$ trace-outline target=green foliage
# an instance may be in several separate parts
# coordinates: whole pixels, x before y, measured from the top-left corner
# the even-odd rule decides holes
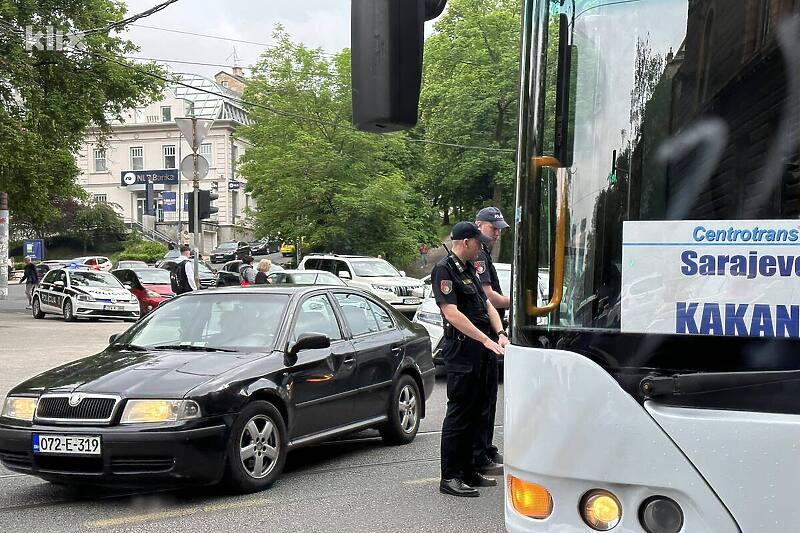
[[[292,42],[280,26],[275,33],[276,47],[265,52],[255,67],[245,93],[245,100],[283,111],[277,114],[257,106],[248,108],[252,124],[238,132],[252,144],[243,158],[241,172],[248,177],[248,189],[257,201],[256,221],[258,234],[280,234],[285,242],[305,239],[304,251],[327,251],[380,255],[401,266],[414,259],[420,242],[435,242],[435,211],[429,207],[414,186],[415,173],[420,165],[418,150],[409,147],[404,135],[378,136],[355,131],[351,126],[350,50],[345,50],[333,57]]]
[[[137,260],[144,261],[148,263],[154,263],[163,257],[167,251],[167,247],[162,244],[144,240],[137,233],[133,233],[128,237],[125,248],[117,257],[118,260]]]
[[[77,238],[82,240],[85,252],[88,246],[96,246],[106,243],[124,240],[126,229],[122,220],[109,204],[101,203],[93,203],[82,207],[77,212],[71,232]]]
[[[431,140],[514,150],[516,146],[521,1],[517,0],[450,0],[447,11],[436,23],[437,32],[426,41],[423,91],[421,98],[421,122],[417,133]],[[513,152],[495,152],[426,145],[424,191],[443,212],[453,207],[458,218],[472,218],[480,207],[493,203],[509,211],[513,204],[513,189],[515,164]]]
[[[119,117],[124,109],[140,105],[160,93],[163,84],[141,71],[162,72],[154,64],[140,65],[135,69],[124,66],[134,64],[122,57],[137,50],[131,42],[104,31],[86,35],[84,50],[26,50],[23,30],[30,25],[35,32],[50,26],[59,32],[71,33],[105,26],[124,17],[125,3],[111,0],[0,0],[0,20],[4,21],[0,33],[0,173],[0,191],[8,191],[12,217],[41,237],[45,234],[44,225],[59,217],[58,203],[73,198],[85,198],[75,179],[78,173],[74,155],[80,146],[88,127],[94,126],[107,133],[110,119]],[[110,58],[123,64],[117,64],[105,58]]]

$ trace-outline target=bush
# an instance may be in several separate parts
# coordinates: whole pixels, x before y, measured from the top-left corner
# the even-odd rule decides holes
[[[137,260],[144,261],[148,263],[154,263],[163,257],[167,251],[167,247],[159,243],[131,239],[128,243],[124,250],[118,256],[119,260]]]

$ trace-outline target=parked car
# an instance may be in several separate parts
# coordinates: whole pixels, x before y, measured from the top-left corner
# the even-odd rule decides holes
[[[251,249],[252,255],[266,255],[279,252],[280,248],[280,244],[279,241],[273,238],[265,237],[264,238],[250,242],[249,245]]]
[[[346,284],[338,277],[329,272],[318,270],[285,270],[280,272],[275,272],[268,275],[269,283],[274,284],[316,285],[327,285],[346,286]]]
[[[59,268],[63,268],[66,263],[64,260],[49,260],[47,261],[43,261],[36,264],[35,267],[39,276],[39,279],[42,280],[46,273],[54,269]]]
[[[174,296],[171,284],[170,272],[166,269],[154,268],[139,268],[135,269],[117,269],[111,273],[138,299],[140,306],[140,315],[143,316],[150,312],[161,304]]]
[[[285,242],[280,245],[280,252],[283,257],[287,257],[294,256],[296,252],[296,247],[294,243]]]
[[[146,262],[142,261],[127,260],[123,260],[118,262],[116,270],[123,269],[136,269],[149,268],[149,266]]]
[[[430,289],[430,276],[426,276],[422,281],[426,284],[425,299],[414,315],[413,322],[420,324],[425,327],[429,334],[434,360],[437,366],[443,364],[441,357],[441,341],[443,337],[443,320],[439,306],[437,305]],[[496,268],[502,292],[506,295],[511,295],[511,265],[503,263],[494,263]],[[548,298],[549,275],[547,269],[539,269],[539,286],[538,305],[543,305]],[[547,318],[539,318],[542,324],[546,323]]]
[[[231,261],[222,266],[216,273],[215,287],[237,286],[240,285],[239,270],[242,264],[242,260],[234,260],[236,261]],[[268,273],[283,271],[283,267],[273,262]],[[256,263],[252,267],[257,268]]]
[[[198,264],[198,268],[200,283],[202,289],[210,288],[216,286],[215,272],[210,267],[207,263],[200,261]],[[171,259],[169,260],[163,260],[157,263],[157,268],[168,270],[171,275],[175,273],[179,263],[183,262],[183,260],[175,260]]]
[[[162,260],[173,259],[177,259],[181,254],[179,250],[180,249],[173,249],[167,251],[162,259]]]
[[[240,493],[267,489],[281,474],[288,451],[362,429],[377,428],[387,444],[412,443],[434,387],[434,369],[426,329],[413,324],[373,295],[346,287],[270,285],[256,288],[234,288],[186,293],[166,302],[121,335],[112,335],[108,348],[97,354],[48,371],[13,388],[5,399],[0,417],[0,460],[6,469],[59,483],[150,487],[183,483],[212,484],[221,481]]]
[[[113,265],[108,257],[100,256],[88,256],[86,257],[79,257],[66,261],[67,266],[73,265],[84,266],[94,270],[99,270],[109,272],[113,269]]]
[[[212,264],[217,263],[222,263],[238,259],[242,259],[247,256],[252,255],[251,247],[245,241],[230,241],[222,243],[210,253],[210,260]]]
[[[403,313],[413,316],[421,302],[424,288],[423,282],[418,279],[408,277],[385,260],[364,256],[311,254],[306,256],[299,265],[298,269],[307,269],[328,271],[341,278],[348,286],[362,288],[375,294]]]
[[[106,272],[84,268],[67,268],[50,270],[35,289],[32,298],[32,314],[34,318],[41,319],[47,314],[59,314],[67,321],[74,321],[80,318],[91,318],[123,319],[133,321],[139,319],[140,313],[138,301],[114,276]]]

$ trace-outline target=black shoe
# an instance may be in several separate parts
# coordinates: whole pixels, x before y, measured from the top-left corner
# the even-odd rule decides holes
[[[464,483],[461,479],[454,478],[448,480],[442,479],[440,482],[440,493],[462,497],[478,497],[480,492]]]
[[[473,473],[473,474],[465,476],[464,479],[465,483],[472,487],[492,487],[497,486],[497,480],[493,478],[485,476],[477,472]]]
[[[503,465],[490,460],[481,465],[477,466],[476,470],[480,473],[486,475],[503,475]]]
[[[495,452],[490,458],[490,460],[497,464],[502,465],[504,464],[504,460],[503,455],[498,452]]]

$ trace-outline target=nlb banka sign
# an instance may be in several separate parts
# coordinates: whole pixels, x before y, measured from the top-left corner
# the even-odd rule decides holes
[[[623,223],[623,240],[621,312],[621,330],[626,332],[698,335],[800,338],[800,220],[701,220],[697,221],[633,221]]]
[[[76,50],[82,51],[86,48],[85,37],[85,33],[81,32],[65,32],[57,29],[52,26],[47,26],[43,29],[37,29],[31,26],[25,26],[25,49],[28,51],[53,51]]]

